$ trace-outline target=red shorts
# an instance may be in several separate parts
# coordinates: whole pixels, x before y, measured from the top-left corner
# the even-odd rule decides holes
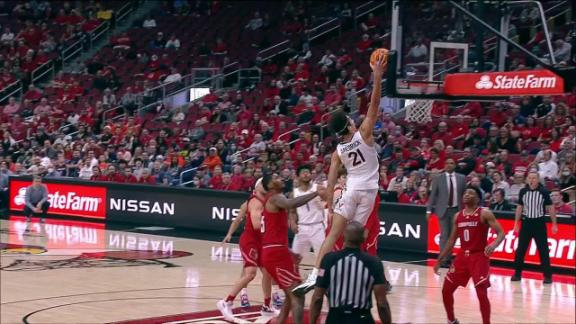
[[[364,227],[368,234],[366,241],[362,244],[361,249],[366,252],[373,256],[377,256],[377,252],[378,238],[380,230],[379,209],[380,203],[380,199],[379,195],[377,195],[374,207]],[[333,250],[336,251],[343,249],[344,241],[343,236],[341,235],[334,246]],[[326,232],[327,236],[330,230],[330,225]]]
[[[287,289],[292,287],[301,282],[301,279],[298,271],[298,267],[294,259],[294,255],[292,254],[287,246],[270,246],[268,247],[263,247],[262,250],[261,261],[263,266],[270,275],[272,279],[276,282],[281,289]]]
[[[445,279],[457,285],[465,287],[471,277],[476,287],[482,285],[486,285],[486,287],[490,287],[490,280],[489,276],[490,268],[490,259],[483,252],[475,252],[468,255],[463,252],[457,255],[445,278]]]
[[[259,242],[255,240],[251,240],[243,235],[240,236],[239,246],[244,263],[244,267],[261,267],[260,257],[260,253],[261,247]]]

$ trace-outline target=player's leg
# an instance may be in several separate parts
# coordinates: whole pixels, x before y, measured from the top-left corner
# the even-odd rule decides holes
[[[518,245],[514,261],[515,272],[511,279],[513,281],[517,281],[521,280],[521,275],[524,265],[524,260],[526,252],[533,235],[532,234],[533,229],[529,221],[524,220],[521,225],[520,232],[519,230]]]
[[[450,323],[457,323],[454,312],[454,297],[453,295],[456,289],[460,286],[465,286],[469,280],[470,276],[466,262],[468,261],[462,257],[456,257],[456,258],[444,280],[442,291],[443,302],[447,317]]]
[[[299,275],[297,266],[289,250],[280,248],[272,248],[264,251],[263,256],[263,262],[272,279],[273,279],[277,282],[279,287],[285,292],[285,300],[277,320],[278,323],[285,323],[291,310],[293,313],[293,323],[303,323],[303,313],[304,301],[303,297],[299,297],[294,295],[291,290],[299,284],[301,280]]]
[[[313,232],[310,235],[310,242],[312,246],[314,252],[316,256],[317,256],[326,237],[324,228],[323,224],[319,224],[317,225],[313,225],[312,228]]]
[[[552,283],[552,272],[551,270],[548,241],[546,225],[543,217],[540,219],[534,220],[535,224],[533,232],[535,242],[540,256],[541,264],[544,276],[544,283]]]
[[[292,246],[292,252],[302,257],[303,257],[305,253],[310,251],[311,245],[310,239],[307,226],[299,226],[299,231],[294,237],[293,243]]]
[[[264,316],[272,316],[278,314],[274,310],[271,305],[272,295],[272,279],[264,267],[260,268],[262,275],[262,287],[264,302],[262,306],[261,313]]]
[[[236,281],[226,298],[218,301],[216,306],[223,316],[227,321],[234,321],[234,317],[232,312],[233,302],[236,297],[240,291],[246,287],[248,283],[252,281],[256,275],[257,267],[255,266],[249,265],[245,266],[244,270],[240,279]]]
[[[484,324],[490,324],[490,319],[491,307],[487,292],[490,286],[489,265],[489,258],[482,253],[478,253],[470,257],[470,270],[479,302],[482,319]]]

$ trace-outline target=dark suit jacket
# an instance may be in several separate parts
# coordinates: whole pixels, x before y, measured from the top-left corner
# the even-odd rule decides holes
[[[431,192],[427,208],[427,210],[435,213],[439,218],[443,218],[448,207],[449,189],[445,172],[442,172],[432,180],[431,188]],[[464,175],[455,172],[456,192],[458,204],[458,208],[462,209],[462,199],[466,184],[466,180]]]

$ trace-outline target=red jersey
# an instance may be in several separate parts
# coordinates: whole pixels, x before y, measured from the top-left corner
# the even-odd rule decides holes
[[[282,209],[277,212],[271,212],[264,208],[262,219],[261,227],[262,239],[262,246],[279,245],[288,246],[288,214],[286,209]]]
[[[247,201],[246,221],[245,224],[244,229],[242,233],[242,239],[253,242],[258,243],[260,243],[261,239],[261,234],[255,229],[254,228],[249,209],[248,207],[253,198],[254,199],[258,200],[264,205],[265,202],[261,200],[261,199],[254,195],[252,195]]]
[[[481,216],[482,208],[478,207],[471,215],[467,215],[463,209],[457,214],[456,219],[457,234],[460,239],[461,249],[462,252],[468,251],[471,253],[484,251],[487,244],[487,238],[489,229],[489,225],[482,223]]]

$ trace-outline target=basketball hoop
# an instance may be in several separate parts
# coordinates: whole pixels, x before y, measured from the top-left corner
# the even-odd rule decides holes
[[[434,100],[415,100],[406,106],[406,113],[405,120],[411,122],[415,122],[421,124],[427,123],[432,121],[431,114]]]

